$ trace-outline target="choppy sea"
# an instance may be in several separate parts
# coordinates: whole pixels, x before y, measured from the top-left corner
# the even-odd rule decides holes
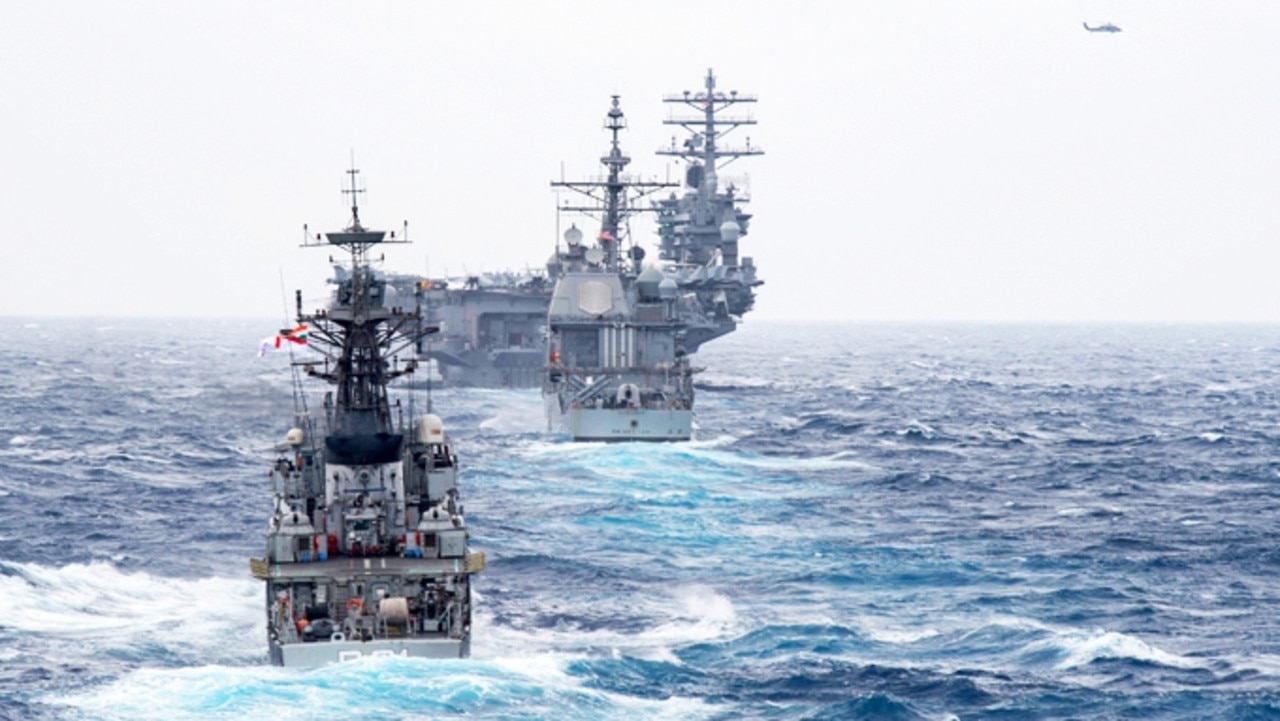
[[[696,440],[679,445],[576,444],[545,436],[538,391],[432,390],[464,466],[463,496],[474,547],[486,552],[490,568],[477,580],[473,659],[456,661],[372,659],[306,671],[267,666],[262,587],[248,573],[247,558],[263,553],[271,446],[291,425],[293,402],[285,357],[256,358],[258,341],[276,330],[273,322],[0,319],[0,719],[430,719],[1280,719],[1280,330],[1275,326],[748,325],[700,352]],[[397,393],[420,404],[424,390]]]

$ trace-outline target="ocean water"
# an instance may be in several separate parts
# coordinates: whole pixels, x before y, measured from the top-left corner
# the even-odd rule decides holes
[[[577,444],[545,437],[537,391],[437,390],[431,394],[464,464],[463,497],[475,547],[486,552],[490,568],[477,579],[473,659],[458,661],[373,659],[307,671],[267,666],[262,587],[248,573],[246,558],[263,552],[270,447],[289,428],[293,401],[284,357],[256,358],[257,341],[274,330],[273,322],[0,319],[0,718],[9,719],[715,719],[1280,719],[1280,328],[1259,326],[1074,326],[778,325],[752,322],[701,352],[696,441],[654,445]],[[401,391],[400,398],[423,404],[425,391]]]

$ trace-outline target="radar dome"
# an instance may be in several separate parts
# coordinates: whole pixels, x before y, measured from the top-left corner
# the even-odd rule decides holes
[[[719,229],[722,240],[726,242],[733,242],[739,239],[741,232],[741,228],[732,218],[723,222]]]
[[[567,243],[572,246],[580,244],[583,236],[582,232],[574,225],[564,233],[564,237]]]
[[[286,434],[283,440],[276,444],[275,450],[279,452],[283,452],[300,447],[304,442],[305,437],[302,429],[296,428],[292,428]]]
[[[427,444],[437,444],[444,443],[444,432],[443,423],[439,416],[432,414],[426,414],[417,419],[415,426],[415,439],[418,443]]]
[[[675,298],[678,293],[678,285],[676,281],[669,277],[664,277],[658,286],[658,292],[660,297],[664,300],[670,300]]]
[[[664,278],[662,272],[651,266],[642,271],[638,276],[636,280],[636,287],[641,300],[655,300],[659,299],[659,292],[660,284]]]

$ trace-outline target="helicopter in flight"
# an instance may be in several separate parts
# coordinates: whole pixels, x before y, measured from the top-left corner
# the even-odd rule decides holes
[[[1097,32],[1114,33],[1122,32],[1121,28],[1109,22],[1105,24],[1095,27],[1090,27],[1088,23],[1084,21],[1083,26],[1087,31],[1097,33]]]

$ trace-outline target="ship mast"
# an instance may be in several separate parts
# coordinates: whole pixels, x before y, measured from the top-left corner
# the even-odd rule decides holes
[[[763,154],[763,150],[752,146],[749,136],[745,140],[744,146],[736,148],[720,147],[718,140],[741,126],[757,125],[756,120],[750,114],[728,117],[719,114],[735,105],[757,103],[757,96],[740,94],[735,90],[728,93],[717,92],[713,70],[709,69],[704,85],[706,90],[697,92],[685,91],[681,94],[664,97],[663,102],[668,104],[685,105],[698,111],[698,115],[691,117],[669,117],[662,122],[666,125],[682,126],[692,135],[678,146],[673,136],[670,148],[658,149],[657,155],[678,157],[690,162],[703,164],[710,178],[714,178],[717,171],[738,158]],[[715,182],[710,181],[710,192],[715,193]]]
[[[611,134],[611,146],[609,154],[601,158],[601,162],[609,170],[606,185],[606,200],[600,238],[616,253],[617,240],[620,236],[621,208],[624,188],[621,178],[621,174],[626,165],[630,163],[630,158],[622,154],[620,147],[619,133],[626,125],[625,117],[620,108],[619,95],[612,97],[612,105],[607,116],[605,127]]]
[[[342,191],[351,196],[351,222],[341,231],[323,233],[304,244],[310,247],[337,247],[350,255],[349,272],[338,280],[333,306],[304,314],[300,291],[297,296],[298,322],[308,324],[328,361],[322,371],[312,363],[303,364],[308,374],[327,380],[337,388],[331,400],[325,400],[330,429],[326,439],[327,461],[347,465],[388,462],[399,457],[402,436],[395,430],[386,388],[394,378],[415,371],[416,360],[394,367],[387,361],[421,336],[418,310],[387,305],[387,284],[376,277],[369,263],[369,249],[384,243],[408,243],[405,239],[396,240],[395,233],[367,229],[360,223],[358,203],[357,168],[348,169],[350,188]]]
[[[634,212],[647,209],[637,207],[636,201],[665,187],[673,187],[672,183],[635,180],[623,174],[631,159],[621,151],[619,132],[626,128],[626,118],[620,107],[620,96],[613,94],[611,106],[606,116],[604,127],[611,134],[610,151],[599,159],[608,171],[603,180],[551,182],[552,188],[567,188],[586,196],[596,202],[590,205],[574,205],[567,203],[560,208],[560,212],[574,212],[590,214],[600,214],[601,228],[598,240],[604,254],[603,265],[610,270],[621,271],[620,244],[627,235],[625,223]]]
[[[664,97],[663,103],[692,107],[697,113],[691,116],[673,116],[663,121],[665,125],[681,126],[690,134],[678,145],[674,136],[669,147],[659,149],[656,155],[680,158],[687,162],[686,184],[696,191],[698,200],[706,208],[720,200],[731,212],[735,202],[746,202],[746,198],[735,197],[736,188],[730,184],[723,192],[719,192],[719,170],[741,157],[762,155],[764,150],[752,145],[749,135],[742,147],[728,147],[721,142],[725,136],[741,127],[755,125],[756,121],[750,113],[728,117],[725,111],[736,105],[757,103],[756,96],[730,91],[726,93],[717,90],[713,70],[709,68],[703,90]],[[725,265],[737,265],[736,236],[719,243],[720,224],[731,219],[741,225],[751,216],[735,213],[738,218],[691,218],[693,225],[710,227],[710,233],[699,233],[681,243],[664,238],[661,255],[664,259],[701,265],[712,261],[717,245],[721,248]],[[670,208],[675,205],[674,200],[663,204]]]

